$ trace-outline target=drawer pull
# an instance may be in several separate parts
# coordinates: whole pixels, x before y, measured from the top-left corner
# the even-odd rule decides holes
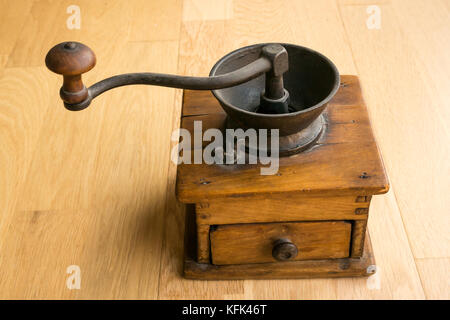
[[[297,256],[298,252],[298,250],[296,246],[290,240],[284,239],[280,239],[282,240],[277,240],[274,245],[272,252],[272,256],[277,260],[281,261],[285,261],[293,259]]]

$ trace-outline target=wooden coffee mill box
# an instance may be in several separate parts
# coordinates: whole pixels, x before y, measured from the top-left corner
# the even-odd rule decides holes
[[[320,53],[297,45],[272,43],[258,44],[238,49],[226,55],[215,64],[208,77],[194,77],[149,73],[138,73],[118,75],[101,81],[88,88],[81,82],[81,74],[90,70],[95,64],[95,55],[87,46],[76,42],[66,42],[54,46],[47,55],[46,64],[49,69],[64,76],[64,82],[60,94],[66,108],[73,111],[85,109],[97,95],[116,87],[134,84],[158,85],[184,89],[180,128],[196,141],[179,141],[184,147],[179,154],[176,191],[179,201],[186,203],[186,220],[184,277],[195,279],[264,279],[368,276],[376,271],[367,225],[372,195],[386,193],[390,187],[374,137],[357,76],[340,75],[334,64]],[[211,150],[210,140],[202,138],[207,131],[227,137],[229,132],[244,132],[243,140],[232,136],[231,147],[224,141],[215,141],[217,147],[210,152],[215,161],[188,161]],[[252,142],[249,134],[256,134],[257,143]],[[257,161],[248,161],[255,154]],[[200,141],[195,137],[200,134]]]

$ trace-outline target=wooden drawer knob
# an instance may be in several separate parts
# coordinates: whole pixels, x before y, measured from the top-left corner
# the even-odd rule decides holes
[[[293,259],[297,256],[298,252],[298,250],[296,246],[290,240],[282,239],[275,242],[272,252],[272,256],[277,260],[281,261],[285,261]]]

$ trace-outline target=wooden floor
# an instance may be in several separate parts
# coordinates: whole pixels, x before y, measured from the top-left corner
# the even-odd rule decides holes
[[[137,299],[450,299],[450,101],[450,0],[340,0],[336,1],[238,0],[125,0],[121,1],[93,0],[0,0],[0,298]],[[174,196],[176,166],[170,161],[171,133],[178,125],[181,103],[181,91],[167,88],[135,86],[116,89],[96,99],[90,108],[81,112],[66,112],[57,95],[62,80],[44,67],[45,53],[55,44],[65,40],[77,40],[89,45],[97,54],[97,66],[84,77],[87,85],[116,73],[146,71],[199,75],[207,75],[214,62],[230,51],[242,46],[260,42],[288,42],[314,48],[332,59],[342,74],[357,74],[360,78],[374,129],[390,180],[391,190],[387,195],[374,197],[369,224],[379,273],[368,279],[339,279],[267,281],[189,281],[181,278],[184,213]],[[81,8],[81,30],[70,30],[66,27],[67,7],[75,2]],[[66,284],[70,264],[81,268],[81,289],[68,290]],[[381,29],[368,29],[367,5],[378,5],[381,15]]]

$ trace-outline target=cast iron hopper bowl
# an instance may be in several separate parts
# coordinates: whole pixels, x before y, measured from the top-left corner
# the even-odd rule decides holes
[[[284,87],[289,93],[290,100],[289,105],[289,113],[275,114],[261,113],[260,104],[261,95],[265,89],[265,74],[247,82],[230,88],[213,90],[212,92],[228,115],[228,126],[241,128],[245,130],[250,128],[257,129],[279,129],[280,142],[280,155],[290,155],[304,150],[313,144],[320,137],[325,123],[322,113],[339,88],[340,80],[339,73],[333,62],[320,53],[305,47],[289,44],[280,44],[288,51],[289,70],[283,74]],[[240,48],[226,55],[217,62],[210,72],[210,76],[216,76],[236,70],[261,57],[261,48],[269,43],[263,43]]]

